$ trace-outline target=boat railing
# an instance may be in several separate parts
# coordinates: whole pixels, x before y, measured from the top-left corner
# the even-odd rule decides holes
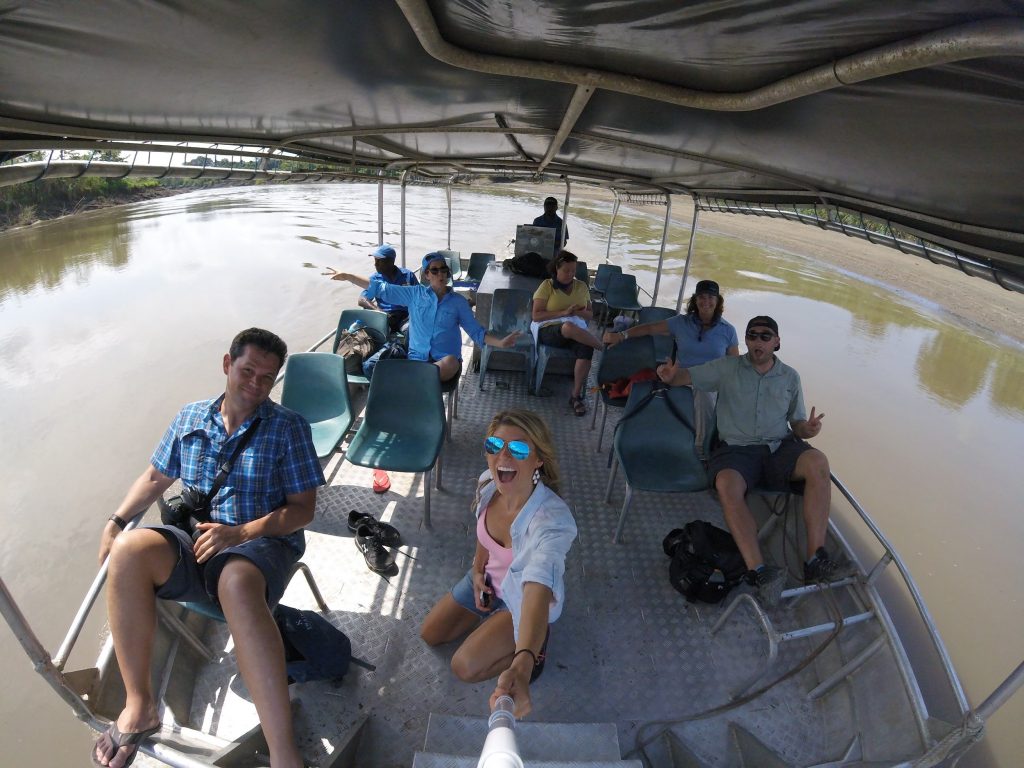
[[[880,558],[867,572],[866,582],[873,587],[891,563],[895,565],[912,599],[930,640],[938,656],[946,678],[962,715],[970,711],[970,704],[952,662],[951,658],[934,620],[908,568],[891,543],[848,488],[832,473],[831,478],[833,483],[871,532],[884,551]]]

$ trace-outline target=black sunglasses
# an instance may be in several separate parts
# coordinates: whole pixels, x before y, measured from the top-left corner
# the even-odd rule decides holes
[[[449,266],[442,266],[429,268],[426,270],[431,274],[436,274],[434,275],[450,273]]]
[[[775,334],[771,332],[760,332],[746,331],[746,339],[753,340],[759,339],[766,342],[771,341],[775,336]]]

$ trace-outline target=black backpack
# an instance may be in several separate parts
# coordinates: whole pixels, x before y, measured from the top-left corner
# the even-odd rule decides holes
[[[672,530],[663,541],[663,550],[671,559],[669,571],[670,584],[691,603],[698,600],[709,603],[717,603],[724,599],[731,589],[743,580],[748,570],[731,534],[707,522],[698,520],[686,524],[685,528]]]
[[[530,277],[545,278],[550,276],[548,262],[539,254],[535,252],[529,252],[515,256],[512,258],[504,260],[503,265],[505,268],[514,273]]]
[[[318,613],[308,610],[300,610],[279,604],[274,610],[274,618],[281,634],[285,649],[286,665],[289,684],[295,682],[302,683],[315,680],[340,680],[346,673],[352,660],[350,640],[347,636]]]

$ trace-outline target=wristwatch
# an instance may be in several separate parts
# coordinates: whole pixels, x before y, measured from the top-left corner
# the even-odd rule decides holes
[[[620,336],[621,334],[623,340],[627,340],[628,338],[628,330],[623,329],[625,330],[621,331],[620,332]]]

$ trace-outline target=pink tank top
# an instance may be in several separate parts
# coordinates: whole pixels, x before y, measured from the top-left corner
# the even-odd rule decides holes
[[[488,561],[485,567],[485,573],[490,575],[493,589],[497,598],[503,599],[503,592],[501,588],[501,584],[507,573],[513,559],[513,552],[511,547],[504,547],[493,539],[487,530],[486,523],[487,508],[478,516],[477,535],[479,541],[489,553]]]

